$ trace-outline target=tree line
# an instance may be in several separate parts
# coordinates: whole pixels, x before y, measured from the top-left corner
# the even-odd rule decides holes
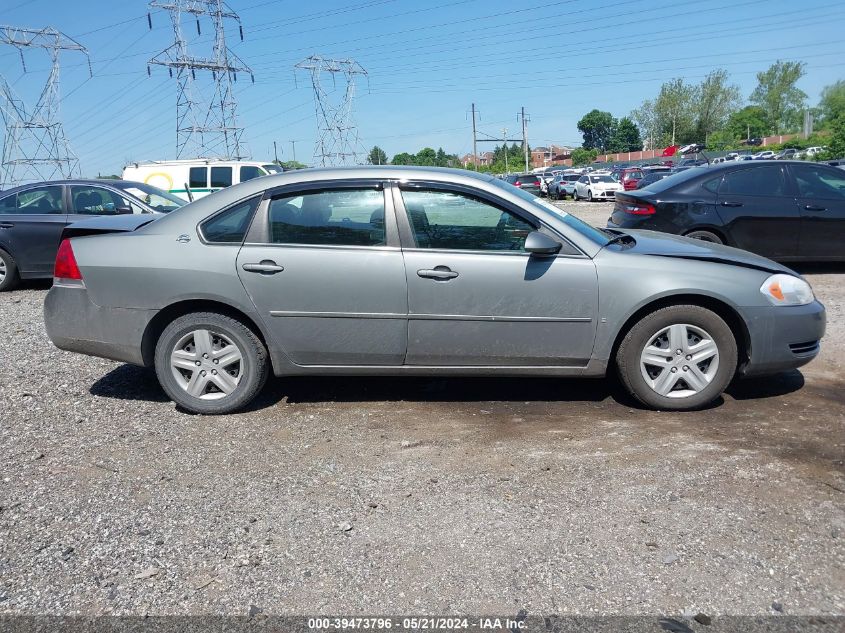
[[[689,83],[680,77],[663,83],[657,95],[645,101],[629,115],[618,120],[610,113],[595,109],[583,116],[577,125],[583,136],[582,149],[573,153],[573,162],[586,163],[600,153],[639,151],[644,146],[650,148],[699,143],[712,150],[737,149],[743,141],[773,135],[783,135],[803,131],[806,112],[812,117],[816,134],[798,145],[828,145],[831,154],[841,156],[845,151],[845,139],[840,131],[845,121],[845,82],[839,81],[825,88],[816,107],[809,107],[807,94],[796,86],[805,73],[806,65],[802,62],[777,61],[767,69],[757,73],[757,85],[745,101],[739,87],[731,83],[728,72],[723,69],[712,70],[700,83]]]

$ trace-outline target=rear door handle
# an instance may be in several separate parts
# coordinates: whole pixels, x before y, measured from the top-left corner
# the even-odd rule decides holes
[[[275,263],[273,260],[263,260],[259,263],[244,263],[242,266],[243,270],[249,272],[253,272],[265,274],[275,274],[284,271],[284,267]]]
[[[447,267],[443,266],[439,266],[434,269],[422,269],[417,271],[418,276],[422,278],[428,278],[440,281],[446,281],[458,277],[459,273],[451,270]]]
[[[828,209],[825,207],[818,206],[814,205],[808,204],[804,206],[804,209],[808,211],[825,211]]]
[[[739,202],[729,201],[722,201],[720,206],[727,207],[742,207],[743,203]]]
[[[13,228],[14,226],[14,224],[13,223],[3,222],[4,223],[0,223],[0,228],[4,228],[2,229],[9,228]]]

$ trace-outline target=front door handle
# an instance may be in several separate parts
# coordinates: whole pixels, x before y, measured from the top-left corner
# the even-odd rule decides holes
[[[808,211],[825,211],[828,209],[825,207],[818,206],[816,205],[808,204],[804,206],[804,209]]]
[[[456,277],[460,274],[452,270],[445,266],[439,266],[432,269],[422,269],[417,271],[418,276],[422,278],[428,278],[440,281],[447,281]]]
[[[743,202],[726,201],[722,201],[720,206],[727,207],[743,207]]]
[[[0,223],[0,228],[6,229],[7,228],[13,228],[14,226],[14,224],[13,223],[3,222],[4,223]]]
[[[275,274],[283,271],[284,267],[275,263],[273,260],[263,260],[259,263],[244,263],[242,266],[243,270],[249,272],[253,272],[265,274]]]

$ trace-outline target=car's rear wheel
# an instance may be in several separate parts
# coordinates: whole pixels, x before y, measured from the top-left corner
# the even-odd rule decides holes
[[[594,200],[594,198],[591,190],[588,190],[587,195],[587,199],[589,202],[593,202]]]
[[[686,237],[696,239],[707,242],[718,244],[725,244],[722,238],[711,231],[701,230],[697,230],[686,234]]]
[[[158,340],[155,353],[155,368],[160,384],[170,398],[185,410],[202,414],[224,414],[243,408],[256,396],[266,381],[269,369],[267,350],[257,335],[240,321],[225,315],[211,312],[189,313],[176,319],[165,328]]]
[[[16,264],[13,258],[5,251],[0,248],[0,292],[11,290],[17,286],[20,280]]]
[[[643,317],[628,331],[619,347],[616,358],[618,372],[627,390],[640,402],[655,409],[677,410],[694,409],[707,405],[720,396],[733,377],[736,370],[738,353],[736,340],[730,328],[720,316],[708,309],[693,305],[678,305],[660,309]]]

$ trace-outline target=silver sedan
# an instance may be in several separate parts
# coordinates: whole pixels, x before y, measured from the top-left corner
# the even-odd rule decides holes
[[[667,234],[595,229],[543,200],[497,179],[460,170],[394,167],[293,171],[243,183],[194,202],[158,220],[142,216],[75,224],[67,229],[57,257],[54,284],[44,304],[48,335],[59,348],[154,368],[165,392],[184,409],[209,415],[241,409],[255,397],[269,375],[484,375],[603,376],[613,368],[632,395],[649,407],[691,410],[712,403],[736,376],[777,372],[801,366],[817,356],[826,316],[808,284],[790,269],[748,252]]]

